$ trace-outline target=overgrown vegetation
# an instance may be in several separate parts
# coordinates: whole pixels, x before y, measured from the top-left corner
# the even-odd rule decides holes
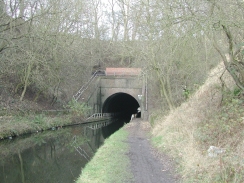
[[[79,120],[84,119],[87,117],[88,117],[89,111],[91,109],[86,103],[82,102],[77,102],[77,101],[73,99],[73,100],[70,101],[66,107],[74,118],[78,118]]]
[[[235,183],[244,181],[244,168],[243,155],[244,149],[243,145],[244,133],[244,96],[237,96],[233,93],[229,93],[225,98],[223,103],[218,112],[199,125],[195,137],[199,141],[200,147],[203,150],[208,148],[213,144],[224,149],[225,153],[216,159],[220,160],[219,161],[219,166],[215,166],[215,172],[212,178],[213,181],[222,182],[235,182]]]
[[[1,1],[0,8],[0,37],[1,69],[0,78],[12,83],[12,94],[19,94],[19,99],[23,100],[27,92],[31,91],[34,95],[33,100],[37,101],[40,96],[46,96],[52,104],[61,100],[69,101],[78,88],[91,75],[92,67],[101,69],[108,66],[137,67],[143,67],[144,72],[148,74],[148,78],[150,82],[153,99],[157,98],[157,107],[162,106],[171,110],[180,105],[185,99],[182,88],[193,91],[204,81],[207,72],[221,60],[239,88],[243,89],[243,15],[244,3],[239,0],[218,0],[210,1],[192,0],[188,1],[176,0],[170,1],[166,0],[146,1],[125,0],[119,1],[110,0],[106,2],[99,0],[85,0],[77,1],[59,0],[51,1],[12,0],[8,1]]]
[[[90,108],[84,103],[80,103],[74,100],[73,100],[63,107],[67,110],[55,111],[56,110],[48,111],[36,111],[32,109],[28,108],[28,110],[15,110],[13,111],[5,109],[0,113],[0,122],[1,126],[0,133],[0,139],[2,139],[11,136],[16,136],[27,133],[31,133],[46,130],[52,128],[61,127],[67,125],[80,123],[85,120],[89,112]]]
[[[169,152],[177,161],[179,166],[178,169],[183,178],[184,182],[227,182],[240,183],[244,181],[243,146],[244,132],[244,120],[243,116],[244,108],[244,97],[239,89],[230,89],[223,93],[220,88],[221,84],[219,77],[222,73],[218,68],[213,72],[203,86],[185,103],[184,103],[178,108],[171,112],[163,118],[158,116],[155,122],[153,133],[155,137],[153,141],[155,145],[164,151]],[[211,157],[208,152],[209,146],[214,146],[223,149],[223,152],[215,157]],[[225,80],[230,86],[233,82],[226,76]]]
[[[127,138],[128,134],[123,128],[118,131],[110,136],[109,138],[105,140],[104,145],[100,148],[98,150],[93,158],[85,167],[82,171],[81,175],[76,182],[77,183],[112,183],[117,182],[115,183],[132,182],[133,180],[133,176],[129,170],[130,164],[128,157],[126,154],[128,151],[128,144],[124,142]]]

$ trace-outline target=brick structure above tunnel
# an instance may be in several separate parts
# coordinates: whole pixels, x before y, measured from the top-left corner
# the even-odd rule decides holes
[[[141,68],[106,68],[105,73],[105,75],[109,76],[113,75],[111,76],[136,76],[141,74]]]
[[[93,89],[90,89],[88,93],[89,97],[84,99],[91,108],[91,113],[101,113],[120,112],[117,110],[122,110],[123,114],[125,112],[131,115],[140,107],[141,109],[141,116],[144,120],[148,118],[147,95],[147,84],[145,75],[141,68],[106,68],[105,75],[99,75],[99,77],[95,77],[95,80],[92,82],[94,85]]]

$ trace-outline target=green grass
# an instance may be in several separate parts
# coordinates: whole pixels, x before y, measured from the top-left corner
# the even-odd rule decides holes
[[[68,125],[73,123],[71,117],[73,116],[69,115],[59,115],[53,116],[41,114],[31,114],[27,115],[23,115],[25,116],[20,115],[6,116],[1,116],[0,119],[0,127],[1,125],[0,132],[0,139],[2,139],[11,136],[17,136],[22,134],[35,132],[38,131],[46,130],[53,127],[62,126]]]
[[[129,167],[130,165],[129,157],[125,154],[129,151],[129,145],[125,142],[128,136],[128,132],[123,128],[122,128],[107,139],[104,144],[97,152],[93,158],[86,166],[82,171],[81,175],[78,179],[76,183],[125,183],[132,182],[133,178],[132,174]]]

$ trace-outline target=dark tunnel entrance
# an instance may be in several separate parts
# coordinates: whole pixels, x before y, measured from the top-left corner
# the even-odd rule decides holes
[[[129,122],[131,118],[132,114],[136,114],[138,112],[137,110],[140,106],[136,99],[130,95],[125,93],[121,93],[116,93],[112,95],[108,98],[106,100],[104,103],[102,110],[103,113],[120,113],[119,117],[127,122]],[[141,117],[140,112],[137,116],[137,117]]]

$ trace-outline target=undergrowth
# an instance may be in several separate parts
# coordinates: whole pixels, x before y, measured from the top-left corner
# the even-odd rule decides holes
[[[244,96],[238,96],[235,89],[233,93],[228,93],[225,97],[222,105],[218,113],[208,119],[202,123],[199,124],[195,137],[199,143],[202,150],[206,149],[212,145],[225,149],[225,153],[218,157],[219,162],[216,171],[212,177],[212,180],[216,182],[244,182],[244,139]]]
[[[60,127],[76,123],[81,123],[87,115],[90,108],[83,103],[79,103],[73,100],[65,107],[69,110],[64,110],[60,112],[54,110],[48,111],[43,111],[25,110],[6,110],[0,111],[0,140],[8,137],[17,136],[28,133],[33,133],[45,130],[52,128]]]
[[[85,103],[80,103],[76,101],[74,99],[70,101],[67,106],[64,107],[68,109],[69,109],[69,110],[72,115],[72,121],[74,122],[78,122],[82,119],[84,119],[88,117],[91,109],[91,107],[90,107]]]
[[[223,92],[219,78],[223,72],[219,66],[210,73],[210,74],[204,85],[203,85],[184,103],[176,109],[171,111],[165,116],[162,115],[154,116],[152,121],[154,127],[152,132],[154,144],[160,149],[173,157],[178,164],[178,172],[182,175],[183,182],[190,183],[244,183],[244,97],[240,90],[232,88],[233,82],[228,75],[224,76],[225,83],[228,84],[229,92]],[[208,150],[210,146],[214,146],[224,151],[213,158],[210,156]]]

